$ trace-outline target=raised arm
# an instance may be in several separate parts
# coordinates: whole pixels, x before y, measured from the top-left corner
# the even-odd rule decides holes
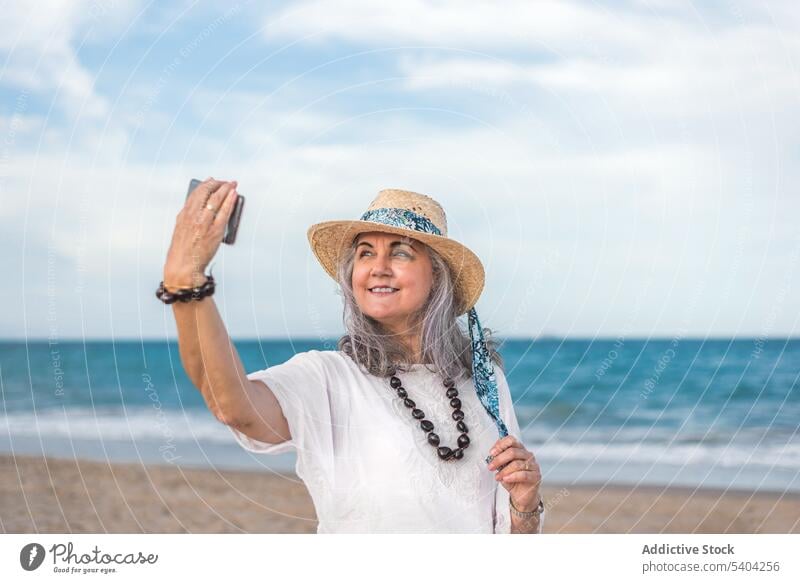
[[[199,301],[175,302],[172,307],[177,326],[180,357],[188,376],[201,393],[209,409],[218,420],[257,440],[269,443],[281,443],[291,438],[288,425],[278,401],[271,390],[263,382],[249,380],[212,297],[206,297]],[[205,279],[205,268],[217,251],[236,198],[235,191],[236,182],[226,182],[210,179],[205,181],[192,192],[177,217],[175,230],[164,268],[164,281],[167,292],[178,288],[200,286]],[[207,209],[205,204],[210,204],[217,212]]]

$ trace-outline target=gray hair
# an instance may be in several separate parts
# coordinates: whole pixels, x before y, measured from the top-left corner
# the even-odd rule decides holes
[[[416,325],[421,323],[421,352],[422,362],[433,366],[433,371],[456,380],[472,377],[472,350],[467,324],[462,330],[456,315],[458,310],[452,273],[443,258],[431,246],[426,246],[433,267],[433,280],[429,297],[421,309],[409,319]],[[371,374],[382,377],[391,376],[394,370],[407,370],[404,365],[409,363],[412,356],[407,345],[386,330],[378,321],[363,313],[356,302],[352,286],[352,276],[356,253],[355,240],[347,249],[338,265],[337,276],[344,304],[343,321],[346,333],[338,342],[338,348]],[[503,361],[490,329],[484,328],[484,335],[491,359],[502,369]]]

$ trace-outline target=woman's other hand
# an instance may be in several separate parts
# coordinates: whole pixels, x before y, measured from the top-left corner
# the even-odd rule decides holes
[[[489,471],[500,468],[495,477],[508,491],[514,507],[521,511],[532,511],[538,506],[541,481],[541,470],[532,452],[528,451],[520,441],[511,434],[497,441],[490,452],[493,457],[488,466]]]

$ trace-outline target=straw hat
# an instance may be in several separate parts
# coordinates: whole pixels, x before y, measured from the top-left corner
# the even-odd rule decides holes
[[[383,189],[379,193],[359,220],[339,220],[322,222],[311,226],[308,231],[308,238],[313,252],[325,271],[335,280],[339,261],[356,236],[361,233],[375,231],[411,237],[424,243],[439,253],[449,266],[454,279],[454,286],[458,304],[457,316],[466,313],[475,305],[484,287],[485,271],[478,256],[464,245],[448,237],[445,211],[439,203],[427,195],[401,189]]]

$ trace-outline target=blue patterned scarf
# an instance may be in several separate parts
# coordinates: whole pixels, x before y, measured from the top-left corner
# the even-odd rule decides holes
[[[497,383],[492,362],[485,339],[475,307],[468,311],[469,330],[472,349],[472,369],[475,388],[480,401],[497,426],[501,438],[509,434],[507,428],[500,416]],[[400,208],[378,208],[364,213],[360,220],[369,221],[429,234],[442,235],[440,229],[425,217],[411,211]],[[486,460],[487,464],[492,456],[488,456]]]

